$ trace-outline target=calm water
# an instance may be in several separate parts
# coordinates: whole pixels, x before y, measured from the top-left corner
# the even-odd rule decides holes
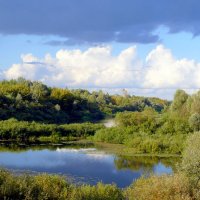
[[[41,146],[23,147],[25,146],[18,147],[6,146],[0,145],[0,166],[13,170],[20,173],[26,171],[30,173],[38,173],[43,172],[60,174],[69,177],[73,182],[95,184],[99,181],[106,183],[116,183],[120,187],[125,187],[131,184],[136,179],[143,175],[147,175],[152,173],[156,174],[171,173],[173,172],[173,166],[176,161],[176,158],[172,159],[163,159],[156,157],[147,157],[135,156],[137,157],[120,156],[108,154],[102,150],[98,150],[94,147],[82,146],[84,147],[60,146]]]

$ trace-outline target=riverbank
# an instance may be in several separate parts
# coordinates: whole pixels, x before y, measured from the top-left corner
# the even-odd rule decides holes
[[[37,141],[24,141],[8,140],[0,140],[1,149],[5,148],[6,146],[9,150],[10,147],[23,148],[23,149],[27,147],[27,148],[31,146],[34,147],[41,146],[45,147],[46,146],[51,147],[56,146],[60,147],[64,146],[79,147],[93,147],[106,153],[111,154],[115,154],[121,156],[140,156],[155,157],[153,156],[160,157],[175,157],[180,158],[183,156],[180,154],[158,153],[137,153],[134,148],[128,147],[122,144],[115,144],[100,142],[96,142],[91,140],[71,137],[70,139],[68,138],[62,137],[58,140],[56,141],[51,139],[53,138],[49,137],[44,137],[46,138],[41,137],[43,138],[38,138]]]
[[[198,132],[189,139],[187,147],[183,156],[183,161],[181,162],[177,171],[171,175],[158,175],[144,176],[138,179],[129,186],[123,189],[118,188],[116,185],[99,183],[93,186],[89,185],[75,185],[70,183],[70,181],[64,179],[63,177],[52,175],[43,174],[34,176],[26,175],[14,175],[11,173],[4,170],[0,170],[0,197],[5,199],[32,199],[36,200],[43,199],[52,199],[91,200],[95,199],[104,200],[126,199],[131,200],[149,200],[162,199],[166,200],[171,199],[182,200],[180,199],[189,200],[198,200],[200,196],[199,191],[200,186],[199,181],[199,169],[195,167],[197,161],[199,164],[199,146],[200,136]],[[132,161],[122,157],[115,162],[120,169],[127,170],[127,168]],[[59,148],[56,148],[58,153],[63,152],[65,156],[67,152]],[[102,159],[102,155],[95,156],[95,155],[90,152],[90,156],[94,155],[93,157]],[[135,161],[138,159],[133,159],[134,168],[138,168]],[[144,161],[148,167],[150,164],[148,159]],[[39,156],[30,156],[30,159],[37,158]],[[8,151],[5,159],[10,160],[8,157]],[[110,169],[107,165],[106,170]],[[48,158],[52,158],[51,156],[47,156]],[[41,160],[45,160],[43,156]],[[98,165],[100,170],[102,168]],[[176,156],[174,160],[177,160]],[[120,149],[118,144],[117,147]],[[52,193],[52,188],[54,189]],[[80,143],[81,141],[76,142]]]
[[[196,192],[192,190],[188,180],[185,176],[181,174],[177,174],[172,176],[166,176],[166,175],[158,177],[154,176],[145,179],[143,178],[140,179],[132,185],[123,190],[118,188],[113,184],[105,184],[99,183],[95,186],[86,185],[78,186],[69,183],[66,180],[59,176],[43,174],[35,176],[26,175],[16,176],[5,170],[0,170],[0,197],[4,199],[11,199],[15,200],[19,199],[24,200],[26,199],[33,200],[49,199],[62,200],[66,199],[71,200],[138,200],[146,200],[165,199],[163,200],[171,199],[182,200],[180,199],[189,200],[195,199]]]
[[[184,148],[185,142],[187,138],[190,133],[186,134],[166,134],[162,133],[158,134],[154,133],[152,134],[140,131],[138,132],[136,131],[134,126],[128,127],[122,127],[120,126],[107,128],[101,123],[96,124],[90,123],[62,124],[64,125],[52,124],[43,124],[34,122],[18,121],[15,119],[9,119],[11,120],[0,121],[0,140],[5,141],[10,141],[25,142],[29,143],[31,142],[40,143],[45,142],[56,143],[74,141],[85,139],[87,139],[95,143],[107,143],[119,145],[125,145],[119,150],[123,153],[128,154],[151,154],[155,155],[162,154],[172,154],[181,155]],[[108,144],[104,146],[107,148]],[[112,150],[115,151],[116,147]],[[109,123],[110,126],[110,120]]]
[[[105,152],[112,153],[123,156],[146,156],[153,157],[151,156],[164,157],[176,157],[180,158],[181,156],[181,154],[177,154],[163,153],[137,153],[134,148],[128,147],[122,144],[115,144],[99,142],[94,142],[95,147],[98,149],[103,149]],[[79,142],[81,142],[80,140]]]

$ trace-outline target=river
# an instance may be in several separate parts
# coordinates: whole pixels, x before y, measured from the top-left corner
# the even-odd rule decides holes
[[[122,188],[130,185],[135,180],[144,175],[155,174],[159,175],[164,173],[169,174],[173,173],[173,168],[177,158],[164,158],[145,156],[119,156],[115,154],[108,153],[102,149],[98,149],[91,145],[78,145],[74,146],[70,145],[29,145],[31,146],[21,145],[17,146],[2,144],[0,150],[0,166],[11,170],[16,173],[22,173],[24,172],[32,174],[43,173],[57,174],[65,176],[71,181],[75,183],[82,184],[82,183],[95,184],[100,181],[104,183],[113,183]]]

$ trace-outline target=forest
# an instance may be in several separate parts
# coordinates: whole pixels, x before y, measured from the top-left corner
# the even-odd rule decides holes
[[[129,96],[125,90],[123,95],[110,95],[101,91],[96,91],[90,92],[86,90],[78,89],[68,90],[70,89],[56,88],[49,87],[38,81],[30,81],[23,78],[18,78],[17,80],[3,81],[0,82],[0,120],[6,120],[12,118],[14,118],[20,121],[27,121],[31,122],[33,121],[47,124],[54,123],[58,124],[84,122],[95,122],[108,116],[114,116],[117,112],[130,111],[143,111],[146,107],[150,107],[158,112],[159,112],[169,105],[168,101],[157,98],[147,98],[135,96]]]

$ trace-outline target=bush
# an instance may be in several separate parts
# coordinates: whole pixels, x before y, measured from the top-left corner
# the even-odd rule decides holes
[[[127,199],[132,200],[171,200],[169,199],[178,200],[191,200],[193,199],[190,195],[191,192],[189,183],[187,178],[184,176],[180,174],[176,174],[176,175],[169,176],[165,175],[161,176],[152,176],[148,178],[141,178],[135,181],[125,192]]]
[[[96,141],[101,142],[114,143],[119,144],[123,144],[126,137],[125,129],[119,128],[104,128],[106,129],[101,129],[97,131],[93,139]]]
[[[64,199],[73,200],[141,200],[184,200],[195,200],[199,199],[199,190],[192,188],[188,177],[181,173],[178,173],[173,175],[151,176],[147,178],[143,177],[135,181],[132,185],[127,188],[123,190],[120,189],[115,185],[99,183],[95,186],[85,185],[77,186],[67,182],[63,177],[52,175],[43,174],[35,176],[23,175],[17,176],[13,175],[9,172],[4,170],[0,170],[0,199],[25,200],[66,200]]]
[[[43,124],[34,122],[18,121],[15,119],[10,119],[8,120],[0,121],[0,139],[5,140],[28,140],[35,137],[36,139],[41,136],[46,137],[51,137],[53,141],[54,140],[59,140],[60,137],[66,136],[70,137],[70,136],[74,137],[85,138],[85,137],[90,135],[94,135],[97,130],[102,128],[105,127],[101,124],[86,123],[74,124],[57,125],[55,124]]]
[[[63,178],[58,176],[52,175],[46,175],[46,174],[34,176],[30,176],[26,175],[22,176],[15,176],[8,172],[4,170],[0,170],[0,199],[25,200],[63,200],[67,199],[72,200],[121,200],[125,199],[121,190],[114,185],[106,185],[99,183],[95,186],[85,185],[81,186],[77,186],[70,184]]]
[[[159,134],[149,135],[148,133],[136,132],[134,127],[112,127],[114,128],[110,128],[102,129],[98,130],[93,138],[93,140],[99,142],[103,142],[119,144],[124,144],[129,147],[133,148],[134,152],[137,153],[163,153],[180,154],[183,150],[185,141],[187,136],[183,134],[181,135],[173,135],[169,134],[165,135]]]
[[[94,135],[97,130],[104,128],[104,125],[100,124],[86,123],[75,123],[73,124],[69,124],[61,125],[60,124],[59,129],[61,132],[62,136],[68,136],[81,137],[86,136],[84,137]]]
[[[125,199],[121,190],[114,185],[105,185],[101,183],[99,183],[95,186],[91,186],[87,185],[80,186],[80,187],[75,189],[73,196],[72,194],[72,199],[83,200],[121,200]]]

